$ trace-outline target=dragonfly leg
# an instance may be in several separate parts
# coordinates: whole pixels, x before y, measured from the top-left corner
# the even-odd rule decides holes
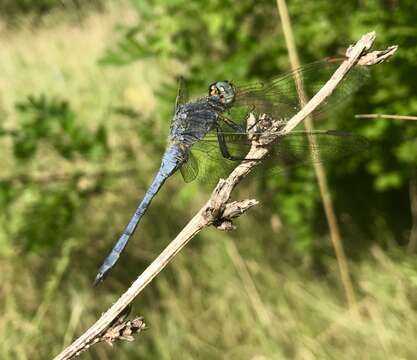
[[[249,158],[242,156],[235,156],[230,153],[224,134],[221,128],[217,126],[216,132],[217,130],[217,137],[220,150],[221,153],[223,157],[229,160],[236,161],[245,161],[243,160],[250,161],[259,161],[259,159],[255,158]]]
[[[258,116],[257,115],[255,122],[250,126],[246,129],[244,130],[248,131],[251,131],[261,120],[262,119]],[[246,122],[252,112],[252,115],[255,111],[255,107],[256,106],[252,105],[251,109],[248,111],[246,120]]]
[[[259,117],[256,120],[250,127],[246,128],[246,126],[237,123],[231,119],[223,115],[222,120],[235,131],[240,132],[244,132],[252,130],[261,120]],[[253,105],[246,115],[244,122],[246,124],[248,117],[249,119],[250,113],[254,113],[255,108]]]
[[[217,127],[216,132],[217,130],[217,137],[219,145],[220,150],[223,157],[229,160],[237,161],[244,160],[246,159],[243,157],[239,157],[231,155],[229,150],[225,139],[224,134],[220,127]]]
[[[248,127],[247,131],[250,131],[262,120],[258,117],[252,125]]]
[[[241,125],[236,123],[236,122],[229,118],[224,116],[221,116],[222,120],[233,130],[238,132],[242,132],[246,131],[245,127]]]

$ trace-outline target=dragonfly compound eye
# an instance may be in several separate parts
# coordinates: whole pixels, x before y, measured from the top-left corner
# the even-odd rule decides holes
[[[210,95],[214,95],[219,97],[221,102],[226,105],[228,105],[232,104],[235,98],[235,90],[233,86],[229,81],[225,80],[226,81],[219,81],[215,83],[210,86]]]

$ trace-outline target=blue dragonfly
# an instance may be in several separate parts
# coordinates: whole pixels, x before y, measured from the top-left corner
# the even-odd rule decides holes
[[[324,84],[340,64],[340,60],[332,59],[325,59],[305,66],[275,78],[267,82],[255,82],[240,86],[230,81],[217,81],[211,84],[207,96],[189,101],[184,81],[180,80],[174,114],[171,124],[168,146],[163,156],[159,170],[122,234],[100,268],[93,285],[98,285],[115,265],[153,199],[167,179],[179,169],[186,183],[193,180],[202,172],[197,151],[206,160],[210,160],[219,170],[229,169],[244,161],[251,143],[248,137],[246,122],[250,113],[258,115],[265,114],[273,119],[279,120],[284,124],[301,109],[294,79],[298,76],[303,78],[307,96],[313,96]],[[309,161],[335,159],[355,153],[366,147],[366,139],[350,133],[317,130],[312,133],[297,131],[279,137],[270,147],[270,158],[282,167],[292,166]],[[346,102],[365,80],[368,75],[365,67],[355,66],[329,99],[316,109],[314,115],[318,117],[323,116]],[[317,148],[312,150],[307,139],[311,135],[315,135]]]

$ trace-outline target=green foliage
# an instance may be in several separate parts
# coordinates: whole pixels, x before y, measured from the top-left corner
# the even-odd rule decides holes
[[[36,12],[42,13],[47,11],[54,7],[59,6],[62,2],[58,0],[16,0],[12,1],[8,0],[3,0],[1,6],[3,11],[10,14],[21,12],[21,13]]]
[[[270,78],[288,69],[288,58],[274,1],[154,1],[131,0],[132,8],[116,1],[107,12],[96,14],[83,25],[66,20],[70,12],[59,13],[52,25],[33,30],[33,25],[7,31],[2,38],[0,117],[0,264],[1,281],[0,359],[50,359],[85,329],[162,249],[206,199],[211,187],[182,183],[179,176],[170,179],[158,195],[119,264],[101,287],[94,290],[90,286],[98,267],[128,220],[158,167],[165,144],[176,96],[176,76],[185,75],[192,96],[206,95],[208,83],[221,78],[244,82]],[[307,167],[287,169],[277,175],[268,163],[236,190],[236,199],[256,197],[261,204],[236,222],[237,230],[228,234],[213,229],[202,232],[140,297],[132,312],[142,314],[151,328],[132,344],[123,344],[112,350],[103,345],[82,355],[88,358],[228,359],[257,358],[369,358],[415,358],[417,269],[414,257],[405,255],[400,246],[407,244],[411,226],[408,184],[416,168],[416,122],[353,119],[353,112],[411,114],[417,111],[415,59],[417,51],[414,21],[417,14],[413,1],[368,1],[364,2],[288,0],[302,63],[338,54],[364,32],[378,30],[377,48],[399,43],[400,50],[390,63],[376,66],[364,90],[336,115],[318,123],[322,127],[353,131],[371,139],[370,150],[328,166],[328,174],[362,316],[354,322],[347,311],[313,172]],[[112,36],[114,22],[120,23]]]
[[[47,99],[45,95],[40,95],[39,97],[29,96],[25,101],[16,103],[16,109],[18,113],[18,136],[16,136],[14,144],[14,152],[17,158],[21,160],[28,160],[35,156],[38,145],[48,143],[63,157],[67,159],[71,159],[77,154],[93,160],[98,160],[103,158],[107,153],[107,136],[105,127],[101,126],[94,132],[89,131],[86,127],[82,127],[77,121],[76,114],[71,109],[67,101],[61,100],[55,98]]]
[[[0,3],[0,13],[4,21],[12,22],[18,15],[42,15],[47,13],[54,9],[65,7],[65,8],[73,10],[75,9],[80,10],[80,8],[86,6],[79,0],[68,0],[64,1],[60,0],[2,0]],[[101,7],[104,0],[89,0],[89,6],[94,6],[97,8]]]
[[[188,79],[194,84],[207,85],[207,80],[215,78],[243,78],[249,75],[252,69],[260,70],[258,59],[262,57],[264,52],[270,51],[285,54],[285,50],[280,43],[276,41],[276,26],[277,22],[276,11],[270,2],[262,1],[257,3],[255,12],[253,12],[253,2],[249,1],[239,2],[238,6],[232,1],[206,1],[194,2],[190,4],[183,1],[165,2],[133,1],[141,21],[132,27],[122,27],[118,29],[125,33],[117,45],[106,52],[102,59],[102,63],[119,65],[124,64],[147,57],[156,57],[167,60],[177,59],[186,63],[189,74]],[[266,67],[272,68],[276,61],[266,56],[263,59]]]
[[[48,189],[47,191],[40,189],[31,205],[26,208],[23,214],[25,221],[18,230],[17,237],[23,240],[23,246],[24,250],[32,252],[56,247],[62,240],[62,238],[68,238],[74,231],[74,219],[81,203],[81,200],[78,194],[65,187],[57,190]]]
[[[80,124],[77,115],[66,100],[61,100],[55,97],[47,98],[45,94],[38,96],[29,96],[23,101],[17,102],[15,106],[17,123],[14,132],[3,131],[1,136],[10,138],[14,156],[16,161],[16,171],[14,175],[0,180],[0,206],[3,210],[4,215],[1,219],[4,223],[9,235],[21,239],[20,244],[23,250],[31,252],[47,248],[54,248],[62,239],[74,234],[75,228],[76,213],[83,202],[83,198],[86,192],[79,185],[79,181],[83,174],[74,172],[63,177],[63,182],[54,185],[54,181],[60,180],[59,171],[45,176],[39,179],[31,178],[30,172],[33,165],[37,160],[40,149],[47,149],[49,155],[54,154],[63,161],[78,161],[82,159],[92,163],[102,161],[109,153],[106,129],[102,123],[94,131]],[[17,227],[10,227],[6,225],[12,218],[15,222],[18,217],[16,211],[21,205],[25,204],[19,215],[22,221]],[[97,187],[98,183],[93,186]]]

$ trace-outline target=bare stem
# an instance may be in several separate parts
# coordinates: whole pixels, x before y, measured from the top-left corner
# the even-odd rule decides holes
[[[241,215],[257,202],[252,199],[234,203],[229,203],[230,196],[235,187],[269,151],[265,145],[275,140],[278,136],[288,133],[315,110],[334,90],[349,70],[372,45],[376,35],[372,32],[363,36],[349,52],[348,59],[344,61],[332,77],[323,87],[286,125],[281,133],[276,133],[276,123],[272,125],[261,138],[253,140],[251,148],[247,156],[252,160],[244,161],[234,169],[226,180],[221,179],[207,202],[176,237],[134,282],[126,292],[84,333],[69,346],[56,356],[55,360],[73,359],[82,351],[95,343],[106,331],[129,305],[142,291],[169,263],[184,247],[192,238],[204,228],[213,224],[219,227],[224,223],[230,223],[232,218]],[[232,209],[233,205],[237,209]]]
[[[417,116],[394,115],[382,114],[358,114],[354,116],[356,117],[354,118],[374,119],[387,119],[402,120],[406,120],[417,121]]]

